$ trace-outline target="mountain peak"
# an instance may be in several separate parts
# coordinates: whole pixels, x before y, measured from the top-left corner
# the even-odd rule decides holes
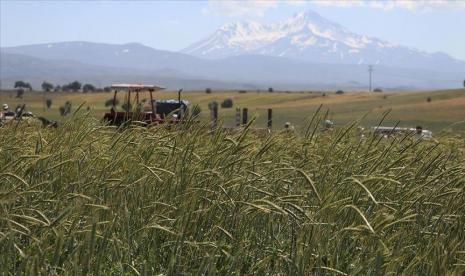
[[[242,28],[258,28],[262,26],[260,23],[253,21],[237,21],[235,22],[227,23],[220,27],[220,30],[239,29]]]
[[[454,59],[446,55],[442,56],[429,54],[418,50],[393,44],[376,38],[354,33],[337,23],[329,20],[310,9],[296,14],[285,20],[270,24],[262,24],[252,21],[228,23],[208,37],[184,49],[184,53],[206,58],[214,59],[244,55],[259,55],[290,58],[298,61],[323,63],[352,64],[356,65],[374,63],[382,65],[415,68],[430,68],[435,69],[440,59],[442,64],[455,64]]]
[[[322,20],[320,19],[326,20],[317,13],[311,10],[306,10],[306,11],[295,13],[293,17],[292,18],[297,19],[301,19],[310,20],[315,19]]]
[[[223,25],[220,29],[210,36],[205,39],[198,42],[183,50],[186,53],[211,58],[218,58],[242,54],[261,54],[278,56],[291,57],[296,50],[300,52],[308,48],[316,46],[320,48],[330,48],[330,51],[336,51],[338,46],[334,43],[340,44],[344,47],[359,48],[371,40],[351,33],[341,26],[322,17],[317,13],[309,10],[295,14],[294,16],[283,21],[271,24],[262,24],[251,21],[230,23]]]

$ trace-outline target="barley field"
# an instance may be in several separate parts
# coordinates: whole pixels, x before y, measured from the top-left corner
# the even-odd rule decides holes
[[[233,100],[233,108],[219,108],[219,116],[227,127],[235,124],[235,107],[249,108],[249,118],[256,117],[255,127],[265,127],[267,120],[267,108],[273,108],[273,129],[282,129],[285,123],[289,122],[299,128],[305,128],[305,119],[313,115],[322,104],[324,111],[328,111],[328,117],[337,125],[341,126],[360,119],[360,124],[365,127],[375,126],[388,110],[390,115],[385,118],[384,124],[391,126],[398,124],[407,127],[413,127],[420,125],[427,129],[438,131],[446,129],[454,131],[465,131],[465,89],[456,89],[446,90],[415,92],[402,91],[378,93],[352,92],[337,96],[334,92],[308,91],[287,93],[283,91],[275,91],[274,93],[250,91],[243,93],[236,91],[214,91],[210,95],[203,91],[187,91],[182,93],[182,98],[188,100],[191,105],[198,105],[201,109],[200,119],[205,122],[209,120],[209,113],[208,104],[213,101],[220,103],[228,98]],[[7,103],[13,108],[19,105],[26,104],[26,109],[31,111],[38,116],[60,121],[67,119],[59,116],[59,108],[67,101],[72,102],[72,108],[76,109],[80,104],[85,103],[84,108],[88,107],[93,117],[100,119],[109,108],[105,106],[105,101],[113,98],[113,93],[58,93],[26,92],[23,99],[17,99],[14,91],[0,91],[0,103]],[[154,99],[177,99],[177,92],[161,91],[154,93]],[[51,109],[44,109],[44,99],[52,99]],[[120,104],[124,102],[123,93],[119,93],[119,100]]]
[[[256,130],[250,125],[237,129],[211,128],[192,119],[184,125],[144,128],[133,126],[118,129],[103,125],[88,111],[83,108],[64,119],[56,129],[15,122],[2,126],[0,133],[0,273],[8,275],[36,274],[155,275],[212,274],[305,275],[366,275],[370,274],[441,275],[464,275],[465,268],[465,140],[452,132],[428,141],[406,135],[386,139],[368,132],[362,133],[356,122],[324,131],[321,124],[327,114],[322,110],[308,117],[300,132]]]

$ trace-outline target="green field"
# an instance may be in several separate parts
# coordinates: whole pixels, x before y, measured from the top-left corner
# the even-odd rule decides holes
[[[220,102],[227,98],[233,99],[234,107],[229,109],[219,109],[219,115],[226,126],[234,124],[235,107],[249,107],[249,117],[256,116],[256,127],[266,127],[266,113],[268,108],[273,108],[274,118],[274,128],[281,129],[285,122],[290,122],[298,127],[303,126],[306,119],[310,116],[323,104],[323,111],[328,111],[328,117],[338,125],[343,125],[364,118],[360,123],[365,126],[377,125],[384,112],[390,111],[384,125],[393,125],[400,121],[400,126],[408,126],[412,127],[419,125],[432,130],[452,129],[465,130],[465,89],[450,90],[419,92],[404,92],[372,93],[356,92],[339,95],[327,92],[324,98],[320,92],[303,92],[289,93],[277,92],[271,93],[263,92],[259,93],[251,91],[244,94],[233,91],[214,92],[210,95],[203,92],[183,92],[183,98],[189,100],[191,104],[198,104],[202,109],[201,117],[204,121],[209,119],[208,103],[214,100]],[[43,93],[39,92],[26,93],[23,99],[15,99],[15,92],[0,92],[0,102],[5,102],[14,107],[19,104],[26,104],[28,109],[38,115],[57,120],[61,120],[58,109],[66,101],[70,101],[75,108],[85,101],[85,108],[90,107],[91,114],[100,119],[107,109],[104,105],[105,101],[112,98],[112,93],[49,93],[44,97],[52,99],[53,103],[51,109],[44,112]],[[172,99],[177,97],[176,92],[155,92],[155,99]],[[427,97],[431,97],[431,102],[427,102]]]
[[[361,136],[355,124],[324,131],[319,123],[325,114],[316,114],[302,133],[282,131],[269,132],[248,127],[235,130],[220,128],[214,131],[190,122],[167,129],[163,126],[116,128],[102,125],[87,112],[78,113],[63,120],[57,129],[14,122],[0,127],[0,274],[5,275],[194,275],[461,275],[465,274],[465,139],[450,135],[427,141],[408,136],[385,139],[376,135]],[[287,105],[282,111],[290,110],[308,94],[282,95],[240,95],[227,93],[212,97],[236,97],[238,103],[257,107]],[[309,112],[323,101],[351,115],[349,108],[383,100],[374,96],[356,95],[332,96],[325,100],[306,99],[305,111]],[[95,107],[109,95],[58,95],[78,102],[84,98]],[[390,95],[393,106],[401,98],[412,103],[430,94]],[[463,99],[457,90],[436,93],[432,103],[441,102],[440,97]],[[212,98],[203,94],[188,94],[203,106]],[[38,112],[41,104],[31,105]],[[358,105],[348,102],[357,99]]]

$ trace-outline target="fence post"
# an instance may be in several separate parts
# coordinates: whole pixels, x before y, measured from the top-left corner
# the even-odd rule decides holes
[[[218,111],[218,107],[217,104],[210,103],[210,114],[212,129],[215,129],[217,126]]]
[[[267,125],[268,129],[271,129],[272,127],[272,109],[270,109],[272,108],[268,109],[268,118]]]
[[[243,108],[243,113],[242,124],[245,125],[247,124],[248,120],[248,108]]]
[[[235,118],[236,122],[236,126],[240,126],[241,114],[241,110],[240,108],[236,108],[236,114]]]

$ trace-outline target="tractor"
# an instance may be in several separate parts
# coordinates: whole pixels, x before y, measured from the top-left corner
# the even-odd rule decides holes
[[[185,115],[187,114],[187,108],[188,102],[181,100],[181,95],[182,89],[178,91],[178,100],[155,100],[153,97],[153,92],[163,90],[165,87],[154,85],[128,84],[115,84],[110,87],[114,92],[112,104],[110,112],[104,114],[104,121],[106,121],[112,125],[121,125],[127,122],[141,122],[147,125],[168,123],[172,124],[183,123]],[[125,101],[122,108],[122,111],[117,111],[117,92],[126,92]],[[140,100],[140,94],[149,92],[149,99],[148,103]]]

